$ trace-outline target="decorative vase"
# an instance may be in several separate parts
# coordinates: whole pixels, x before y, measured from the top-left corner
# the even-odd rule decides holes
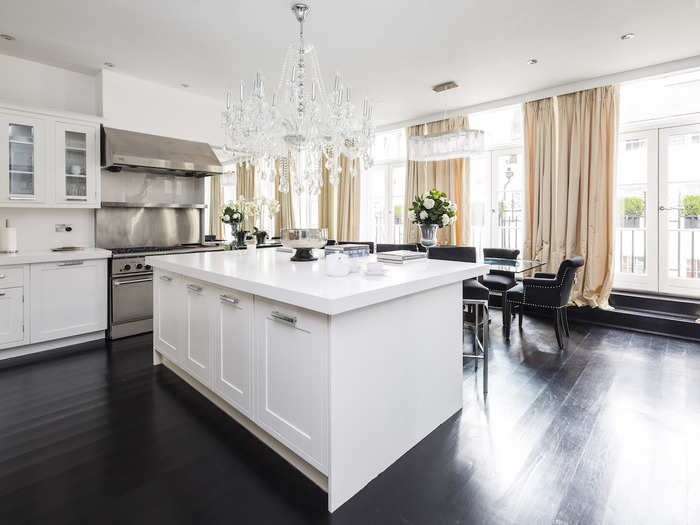
[[[255,233],[256,241],[258,245],[264,243],[267,236],[268,236],[267,232],[263,231],[259,231]]]
[[[419,224],[421,235],[420,242],[423,247],[427,248],[435,246],[437,242],[436,237],[438,226],[437,224]]]

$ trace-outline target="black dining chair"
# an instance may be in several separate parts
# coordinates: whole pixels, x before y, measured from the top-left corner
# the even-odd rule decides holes
[[[336,245],[336,240],[330,239],[328,239],[326,243],[326,246],[331,246]]]
[[[396,244],[378,243],[376,246],[376,253],[391,251],[402,250],[414,251],[418,251],[418,247],[416,243],[404,244]]]
[[[505,324],[506,291],[516,285],[515,273],[496,269],[490,271],[487,275],[480,277],[479,281],[492,292],[501,294],[501,305],[503,309],[503,324]],[[519,250],[515,250],[503,248],[483,248],[483,254],[485,258],[517,259],[520,252]]]
[[[510,313],[517,308],[519,316],[519,327],[522,328],[523,310],[523,305],[555,309],[555,332],[559,348],[563,350],[566,346],[566,339],[570,334],[566,306],[569,301],[572,289],[575,282],[577,270],[585,264],[582,256],[574,256],[562,262],[557,273],[536,272],[534,278],[526,278],[507,292],[505,314],[506,341],[510,339],[511,318]]]
[[[478,361],[482,358],[484,362],[483,371],[483,391],[485,396],[488,391],[488,339],[489,319],[488,308],[489,290],[475,278],[464,280],[462,284],[463,300],[463,306],[470,310],[473,306],[473,322],[466,320],[463,325],[474,328],[474,354],[463,353],[463,357],[474,359],[475,365],[475,372],[478,368]],[[461,246],[441,246],[439,247],[431,247],[428,251],[428,258],[453,261],[470,262],[476,262],[476,248]],[[478,334],[480,326],[482,330],[482,337],[479,341]],[[480,320],[479,312],[480,308],[483,313]]]
[[[370,250],[370,254],[374,253],[375,245],[375,243],[371,241],[338,241],[337,243],[338,245],[351,244],[363,244],[368,245]]]

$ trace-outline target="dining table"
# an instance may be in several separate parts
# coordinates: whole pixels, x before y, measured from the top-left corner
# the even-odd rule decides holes
[[[488,257],[485,257],[480,261],[489,266],[490,269],[520,274],[544,266],[546,261],[522,259],[512,259]],[[503,323],[505,327],[505,308],[503,308]]]

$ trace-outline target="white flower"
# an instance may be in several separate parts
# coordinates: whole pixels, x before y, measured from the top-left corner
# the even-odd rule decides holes
[[[443,226],[447,226],[450,222],[450,219],[448,215],[447,214],[443,214],[441,217],[441,221]]]
[[[426,198],[423,203],[423,206],[428,210],[432,209],[434,207],[435,203],[434,199]]]
[[[230,220],[230,216],[228,215],[223,215],[221,218],[223,222],[229,222]]]
[[[240,213],[237,212],[233,214],[233,219],[236,220],[240,220],[241,216]]]
[[[445,202],[447,200],[446,197],[442,196],[440,198],[441,201]]]
[[[428,217],[428,213],[424,210],[420,212],[420,219],[423,220],[424,220]]]
[[[456,203],[452,202],[450,202],[447,207],[448,210],[452,212],[456,212],[457,211],[457,207]]]
[[[410,210],[407,215],[408,220],[415,223],[416,217],[415,211],[411,210]]]
[[[456,222],[457,218],[456,216],[452,216],[451,218],[450,216],[450,224],[454,224]]]
[[[422,196],[423,199],[429,199],[430,197],[430,192],[425,192]]]

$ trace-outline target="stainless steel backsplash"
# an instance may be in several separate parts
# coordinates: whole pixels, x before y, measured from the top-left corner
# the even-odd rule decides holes
[[[102,248],[142,247],[147,246],[158,247],[201,242],[201,223],[202,211],[197,209],[163,208],[102,208],[96,210],[96,246]]]

